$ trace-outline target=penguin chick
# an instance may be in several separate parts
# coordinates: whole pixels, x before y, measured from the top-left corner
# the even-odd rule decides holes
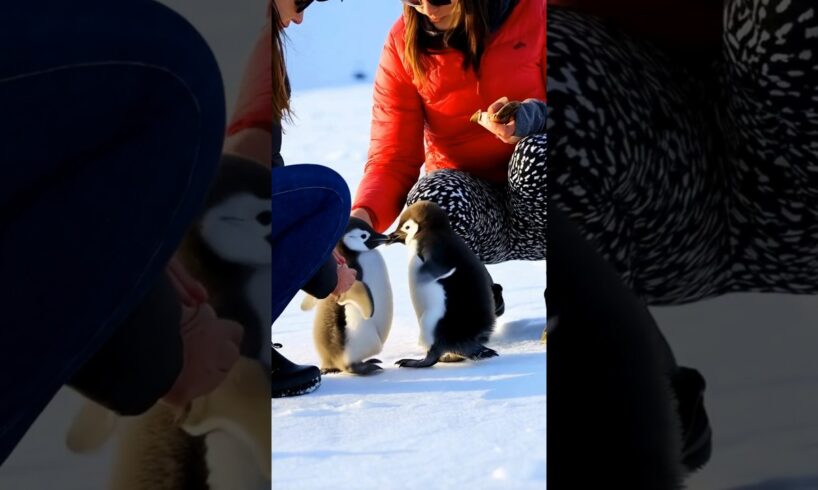
[[[318,301],[308,298],[302,304],[302,309],[307,309],[315,302],[318,306],[314,322],[314,341],[321,360],[322,374],[344,371],[362,375],[375,374],[382,370],[377,359],[364,360],[380,352],[390,332],[393,312],[392,291],[385,262],[376,248],[387,241],[388,237],[376,232],[365,222],[356,218],[350,218],[346,231],[339,243],[338,249],[349,267],[357,270],[357,279],[353,287],[343,295],[333,295]]]
[[[258,359],[269,367],[271,352],[270,341],[272,278],[272,250],[271,175],[269,169],[255,162],[226,154],[222,159],[217,177],[208,195],[204,212],[188,233],[180,248],[179,256],[192,275],[202,282],[209,294],[211,304],[219,316],[239,322],[245,328],[240,351],[243,356]]]
[[[476,360],[497,356],[497,352],[484,346],[495,326],[495,308],[491,277],[483,264],[458,235],[452,230],[445,212],[435,203],[428,201],[420,201],[407,208],[401,215],[397,231],[390,235],[389,243],[405,243],[409,250],[409,276],[411,296],[420,327],[420,344],[429,350],[423,360],[403,359],[395,363],[402,367],[429,367],[440,361],[450,362],[464,358]]]

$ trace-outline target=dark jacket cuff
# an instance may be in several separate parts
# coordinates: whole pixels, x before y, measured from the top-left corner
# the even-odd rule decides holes
[[[331,255],[316,273],[305,285],[302,289],[307,293],[319,299],[325,298],[336,289],[337,281],[337,263]]]
[[[537,99],[526,99],[522,103],[515,116],[515,129],[514,136],[522,138],[534,134],[544,133],[547,119],[547,106],[545,102]]]
[[[178,295],[164,274],[141,303],[105,344],[74,376],[67,384],[89,398],[121,415],[137,415],[146,411],[171,389],[181,370],[183,361],[183,347],[180,333],[181,305]]]

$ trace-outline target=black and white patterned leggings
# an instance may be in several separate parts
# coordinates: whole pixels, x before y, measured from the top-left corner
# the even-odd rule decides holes
[[[683,66],[655,46],[633,38],[592,17],[553,7],[548,16],[549,202],[566,213],[614,265],[630,287],[650,304],[677,304],[734,291],[818,293],[818,33],[818,7],[813,0],[726,0],[723,12],[724,33],[717,62],[703,67]]]
[[[528,136],[518,142],[509,164],[507,185],[492,184],[462,171],[446,169],[438,170],[421,177],[410,192],[407,201],[408,206],[420,200],[434,201],[447,212],[452,226],[484,263],[492,264],[512,260],[545,260],[546,205],[546,165],[547,139],[545,134]]]

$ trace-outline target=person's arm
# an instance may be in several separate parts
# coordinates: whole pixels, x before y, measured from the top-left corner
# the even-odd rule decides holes
[[[94,355],[78,370],[67,384],[94,401],[121,415],[129,416],[142,414],[160,400],[181,411],[190,401],[215,389],[238,358],[243,330],[239,323],[218,318],[210,306],[200,302],[198,287],[191,288],[191,281],[180,281],[176,270],[160,278],[138,306]]]
[[[119,326],[104,345],[73,377],[68,384],[89,398],[121,415],[137,415],[147,410],[169,391],[182,370],[183,358],[182,339],[179,326],[181,321],[181,304],[168,279],[162,278],[125,322]]]
[[[514,135],[521,138],[533,134],[537,134],[544,133],[546,129],[547,113],[547,105],[545,100],[529,98],[523,101],[515,116],[515,128]],[[543,83],[547,88],[547,42],[543,49],[541,62]]]
[[[510,102],[508,97],[502,97],[489,106],[488,110],[481,113],[477,119],[478,123],[494,134],[502,141],[509,144],[515,144],[528,135],[545,133],[547,118],[547,105],[545,99],[529,98],[522,101],[509,122],[505,123],[491,121],[490,117]],[[547,91],[547,39],[544,38],[541,59],[542,82]],[[544,4],[542,13],[543,19],[542,26],[546,25],[547,8]]]
[[[422,100],[408,73],[401,62],[393,30],[390,34],[382,54],[375,80],[369,152],[363,178],[359,185],[352,208],[354,216],[364,219],[368,217],[375,230],[382,232],[395,220],[403,207],[409,191],[416,181],[425,158],[423,139],[424,119]]]
[[[327,260],[302,288],[303,291],[319,299],[325,298],[335,290],[338,280],[337,269],[338,265],[331,255]]]

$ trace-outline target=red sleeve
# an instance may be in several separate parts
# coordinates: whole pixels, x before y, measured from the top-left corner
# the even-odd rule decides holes
[[[228,126],[227,134],[232,135],[246,128],[260,128],[272,132],[272,72],[271,53],[272,31],[269,21],[265,26],[255,46],[244,72],[236,108]]]
[[[404,205],[409,191],[417,180],[425,158],[423,138],[424,130],[424,118],[422,101],[418,92],[401,61],[393,30],[384,48],[375,79],[369,152],[363,178],[359,185],[352,208],[365,208],[373,219],[373,228],[381,232],[388,228],[398,216]]]

